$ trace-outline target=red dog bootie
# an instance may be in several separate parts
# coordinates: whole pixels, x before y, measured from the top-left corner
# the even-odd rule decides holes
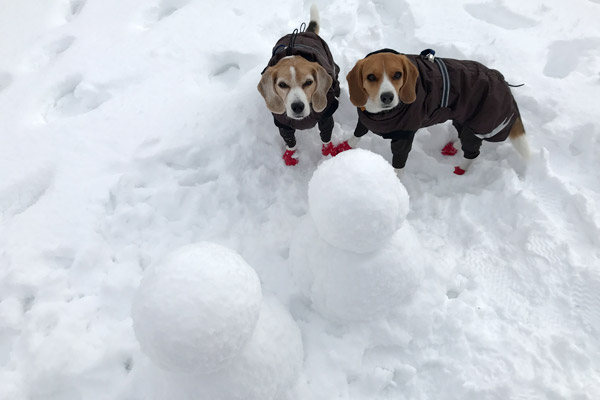
[[[297,164],[298,163],[298,159],[294,157],[296,150],[287,149],[286,150],[283,155],[282,158],[287,166],[293,166]]]
[[[458,150],[454,147],[454,143],[452,142],[448,142],[444,147],[441,152],[442,155],[448,156],[452,156],[456,155]]]
[[[335,146],[334,150],[335,152],[336,153],[332,154],[334,156],[342,152],[349,150],[353,149],[352,148],[348,143],[349,142],[345,141]]]
[[[459,166],[455,166],[454,173],[454,174],[459,175],[464,175],[466,171],[460,167]]]
[[[322,148],[322,155],[325,156],[330,155],[334,156],[335,154],[334,155],[335,148],[331,142],[327,142],[329,143],[323,143]]]

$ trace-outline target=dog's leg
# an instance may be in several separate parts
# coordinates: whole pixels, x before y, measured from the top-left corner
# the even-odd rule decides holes
[[[520,117],[518,117],[510,131],[509,136],[511,143],[517,151],[525,160],[529,159],[530,155],[530,149],[528,141],[526,138],[525,131],[522,121]]]
[[[454,140],[447,143],[443,148],[441,152],[442,155],[449,156],[453,156],[457,154],[459,145],[460,142],[458,138]],[[453,120],[452,123],[457,132],[461,132],[463,128],[462,124],[459,123]]]
[[[459,162],[459,166],[455,166],[454,173],[454,174],[459,175],[463,175],[468,169],[472,163],[474,159],[468,159],[463,157],[460,163]]]
[[[335,151],[335,146],[331,142],[331,138],[334,125],[334,121],[332,116],[327,116],[319,120],[318,123],[319,130],[322,143],[322,155],[326,156],[329,155],[335,156],[337,154]]]
[[[412,148],[412,144],[414,137],[415,132],[408,132],[408,134],[401,138],[397,139],[391,141],[392,161],[392,166],[397,170],[402,170],[405,166],[408,156]]]
[[[354,135],[348,139],[347,141],[348,145],[352,148],[355,148],[358,144],[361,138],[362,137],[358,137]]]
[[[459,133],[459,138],[463,152],[463,158],[458,166],[455,166],[454,173],[458,175],[463,175],[467,171],[473,160],[479,156],[480,152],[480,148],[482,144],[483,140],[475,135],[470,129],[463,127]]]
[[[318,8],[316,4],[312,4],[310,11],[310,21],[306,30],[308,32],[313,32],[318,35],[319,34],[320,26],[320,18]]]
[[[279,127],[280,134],[285,142],[286,144],[286,150],[282,157],[286,165],[291,166],[298,164],[298,160],[295,156],[296,146],[295,129]]]

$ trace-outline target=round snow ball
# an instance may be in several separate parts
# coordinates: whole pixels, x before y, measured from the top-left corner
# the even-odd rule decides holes
[[[344,152],[333,158],[324,162],[315,172],[309,183],[308,198],[311,217],[321,237],[333,246],[356,253],[364,253],[373,251],[383,245],[403,223],[409,211],[409,197],[407,191],[399,180],[390,164],[379,155],[365,150],[357,149]]]
[[[290,256],[294,278],[304,295],[310,298],[315,309],[327,318],[342,322],[366,321],[383,317],[391,312],[399,310],[410,303],[420,284],[427,262],[416,234],[409,224],[405,224],[380,248],[373,252],[358,254],[337,248],[321,240],[305,241],[305,237],[313,238],[315,229],[311,227],[312,223],[303,222],[292,241]]]
[[[239,357],[226,368],[215,373],[194,379],[194,387],[195,398],[205,400],[223,399],[234,400],[272,400],[282,398],[284,391],[294,386],[297,381],[304,359],[304,352],[300,330],[288,311],[274,297],[265,297],[256,328],[252,337],[242,351]]]
[[[225,366],[240,353],[243,347],[253,334],[259,315],[262,299],[261,285],[256,273],[236,252],[215,244],[205,242],[185,246],[168,255],[164,261],[146,271],[134,297],[132,313],[134,331],[144,353],[161,368],[175,372],[212,372]]]

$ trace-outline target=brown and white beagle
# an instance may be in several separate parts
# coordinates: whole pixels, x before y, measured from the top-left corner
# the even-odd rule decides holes
[[[294,131],[309,129],[318,124],[321,138],[323,155],[333,155],[350,147],[332,146],[331,137],[334,125],[333,114],[338,109],[338,98],[340,93],[338,77],[339,68],[335,63],[327,44],[318,34],[320,29],[319,15],[316,5],[312,5],[310,15],[311,19],[306,31],[296,31],[281,38],[273,49],[272,57],[264,71],[257,89],[263,97],[268,109],[272,112],[275,124],[288,147],[283,156],[286,165],[295,165],[299,162],[295,154],[296,139]]]
[[[353,148],[361,137],[369,131],[391,140],[392,164],[400,176],[411,148],[414,135],[418,129],[451,120],[458,132],[464,158],[455,169],[456,174],[462,175],[477,156],[483,141],[497,142],[505,140],[509,137],[520,154],[527,158],[529,154],[529,147],[525,137],[525,132],[517,105],[502,74],[477,62],[435,58],[433,50],[427,50],[418,55],[404,55],[390,49],[384,49],[368,54],[364,59],[359,60],[347,76],[351,101],[357,108],[359,118],[354,136],[349,142]],[[441,152],[445,155],[454,155],[456,151],[451,141]]]

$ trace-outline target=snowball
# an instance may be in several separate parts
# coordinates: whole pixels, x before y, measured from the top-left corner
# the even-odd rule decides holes
[[[369,253],[359,254],[336,248],[321,240],[318,233],[311,220],[307,217],[301,224],[293,239],[290,251],[290,256],[294,278],[303,293],[312,300],[314,308],[326,317],[345,322],[364,321],[384,316],[410,300],[415,292],[422,279],[425,259],[421,251],[420,243],[409,224],[404,224],[380,249]]]
[[[284,391],[294,386],[297,381],[303,362],[304,355],[301,334],[298,327],[288,312],[273,297],[265,297],[254,333],[238,357],[233,360],[226,368],[209,374],[169,374],[163,375],[164,382],[154,382],[155,392],[162,392],[160,398],[207,400],[272,400],[281,398]]]
[[[260,282],[254,270],[234,251],[212,243],[199,243],[183,247],[168,255],[161,264],[150,268],[146,271],[134,297],[132,313],[134,331],[143,351],[160,367],[167,370],[181,372],[211,372],[223,367],[238,354],[252,335],[259,316],[262,298]]]
[[[399,180],[390,164],[380,156],[365,150],[358,149],[344,152],[333,158],[322,163],[309,182],[308,195],[310,214],[321,237],[334,246],[357,253],[364,253],[372,251],[382,246],[403,223],[409,211],[409,198],[406,190]]]

